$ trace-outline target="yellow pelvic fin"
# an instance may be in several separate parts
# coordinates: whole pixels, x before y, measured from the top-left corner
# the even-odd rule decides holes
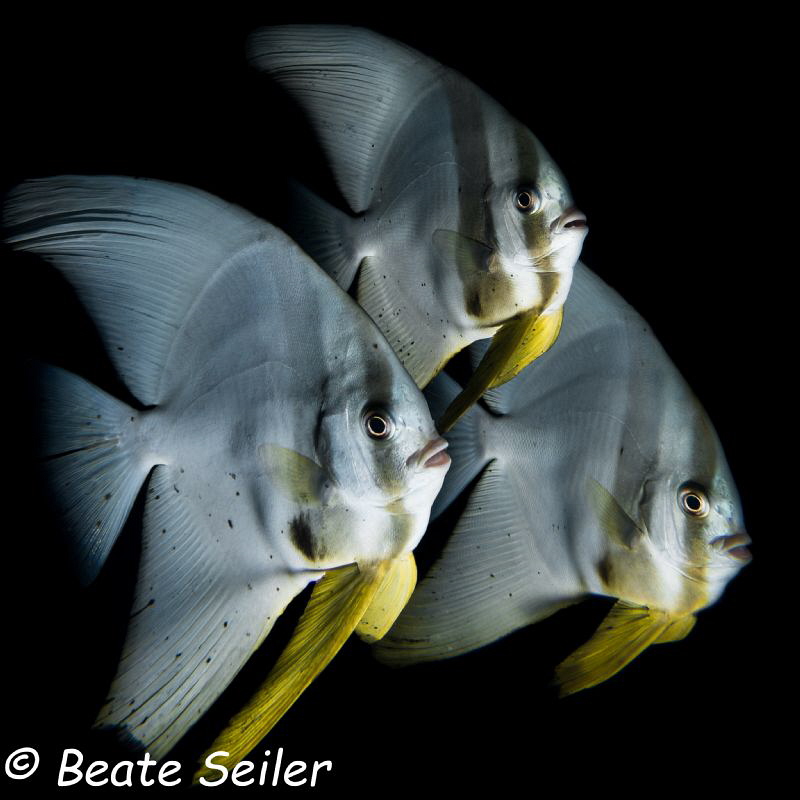
[[[613,542],[627,549],[633,548],[637,541],[644,533],[641,526],[630,516],[609,491],[594,479],[589,479],[589,490],[592,503],[602,529]]]
[[[293,450],[273,444],[265,444],[260,447],[259,451],[268,473],[286,496],[303,505],[319,505],[321,488],[328,477],[322,467],[309,458]]]
[[[676,618],[653,643],[666,643],[679,641],[686,637],[692,630],[696,622],[696,616],[692,614]]]
[[[556,680],[562,697],[596,685],[613,676],[653,643],[671,641],[682,638],[691,630],[694,618],[676,615],[629,604],[620,600],[613,607],[590,640],[580,647],[556,667]]]
[[[356,564],[328,571],[317,583],[292,637],[264,682],[246,705],[228,724],[201,759],[201,765],[212,752],[223,751],[230,753],[226,758],[215,757],[214,762],[230,768],[240,761],[271,729],[337,653],[363,616],[384,578],[390,562],[383,562],[374,567],[360,569]],[[215,772],[202,766],[194,775],[194,782]]]
[[[497,387],[510,380],[529,364],[549,349],[559,334],[563,317],[563,308],[541,317],[532,311],[501,326],[493,338],[492,342],[463,391],[454,399],[438,423],[440,433],[446,433],[455,423],[483,394],[488,389]]]
[[[417,572],[414,556],[409,552],[392,561],[383,580],[366,612],[356,627],[356,632],[362,640],[372,643],[382,638],[390,629],[410,598],[416,584]]]

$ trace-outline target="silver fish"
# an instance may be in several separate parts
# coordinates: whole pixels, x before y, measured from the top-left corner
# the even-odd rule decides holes
[[[73,540],[80,577],[87,583],[99,573],[139,492],[146,486],[141,562],[130,624],[117,673],[95,726],[115,728],[157,757],[166,753],[219,695],[266,636],[291,599],[312,581],[316,588],[294,636],[259,693],[222,735],[233,764],[275,723],[357,626],[381,636],[410,594],[416,575],[411,551],[425,531],[432,503],[449,463],[423,397],[373,323],[287,236],[241,209],[189,187],[126,178],[69,176],[26,182],[9,194],[5,209],[5,237],[14,248],[47,258],[67,278],[94,320],[112,362],[136,403],[124,403],[77,376],[56,367],[42,367],[43,448],[55,498]]]
[[[488,387],[502,384],[547,349],[558,335],[562,309],[587,229],[584,215],[575,207],[564,177],[533,134],[491,98],[459,74],[405,46],[367,30],[340,26],[284,26],[260,29],[249,40],[249,56],[256,67],[268,73],[303,107],[324,149],[338,185],[353,214],[342,213],[306,190],[301,190],[292,234],[346,290],[357,280],[357,298],[383,332],[418,385],[425,386],[452,356],[476,340],[496,337],[472,383],[442,421],[443,431]]]
[[[476,405],[449,434],[453,467],[432,512],[437,516],[480,474],[443,553],[377,650],[380,660],[400,664],[444,658],[468,652],[593,594],[620,598],[592,639],[563,662],[555,672],[564,695],[606,680],[652,643],[682,639],[692,628],[697,612],[718,600],[726,585],[750,559],[739,497],[718,439],[708,417],[641,317],[585,266],[578,264],[565,312],[564,332],[550,351],[511,382],[485,396],[489,411]],[[444,407],[459,389],[447,375],[441,375],[425,390],[432,408]]]

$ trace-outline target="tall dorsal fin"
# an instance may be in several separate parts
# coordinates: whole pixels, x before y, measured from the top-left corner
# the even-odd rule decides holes
[[[214,274],[237,252],[262,238],[281,236],[274,228],[241,209],[201,191],[181,185],[116,176],[61,176],[24,182],[9,194],[4,209],[4,238],[16,249],[31,252],[51,261],[70,282],[98,328],[112,362],[130,391],[145,405],[158,404],[162,372],[175,337],[190,308]]]
[[[394,134],[403,124],[430,85],[444,72],[445,68],[410,48],[368,30],[346,26],[288,25],[260,29],[252,34],[248,43],[248,55],[253,65],[269,74],[296,100],[308,115],[327,155],[341,192],[354,212],[364,211],[370,204],[373,183]]]

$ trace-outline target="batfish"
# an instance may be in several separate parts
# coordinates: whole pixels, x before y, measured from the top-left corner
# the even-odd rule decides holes
[[[42,446],[53,494],[74,544],[78,574],[88,583],[99,573],[140,491],[145,493],[141,561],[126,641],[113,683],[95,725],[115,731],[156,758],[163,757],[215,700],[266,636],[291,599],[314,581],[316,586],[293,637],[258,693],[213,746],[237,762],[274,724],[356,628],[368,638],[382,636],[411,592],[416,574],[411,551],[423,533],[449,461],[421,393],[368,316],[283,233],[241,209],[194,189],[160,182],[126,178],[68,176],[26,182],[9,194],[5,208],[5,238],[14,248],[44,257],[68,280],[93,319],[110,358],[133,399],[125,403],[73,373],[42,365],[39,376],[43,415]]]
[[[715,602],[727,584],[750,559],[739,496],[711,421],[640,315],[584,266],[578,264],[565,312],[564,331],[550,351],[512,381],[485,394],[486,407],[475,405],[449,434],[453,466],[433,510],[437,516],[477,479],[444,550],[383,642],[375,646],[379,659],[397,665],[451,657],[475,649],[594,593],[619,599],[593,637],[556,668],[556,680],[565,695],[607,680],[652,643],[679,640],[691,630],[697,612]],[[447,406],[459,387],[443,373],[425,390],[433,410]]]
[[[585,216],[575,207],[564,177],[535,136],[485,93],[458,73],[410,48],[367,30],[340,26],[281,26],[260,29],[249,39],[249,57],[255,66],[269,74],[304,109],[325,152],[349,212],[340,211],[305,189],[299,188],[292,231],[297,241],[346,289],[354,288],[356,298],[380,328],[418,385],[424,387],[452,356],[476,340],[495,338],[469,385],[439,423],[444,432],[487,388],[507,381],[550,346],[558,334],[574,267],[587,231]]]

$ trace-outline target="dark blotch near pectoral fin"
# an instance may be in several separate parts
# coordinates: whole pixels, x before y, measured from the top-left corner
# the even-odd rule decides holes
[[[301,513],[291,520],[289,524],[289,534],[293,545],[299,551],[310,561],[314,562],[322,560],[326,554],[326,549],[314,534],[309,518],[307,514]]]

